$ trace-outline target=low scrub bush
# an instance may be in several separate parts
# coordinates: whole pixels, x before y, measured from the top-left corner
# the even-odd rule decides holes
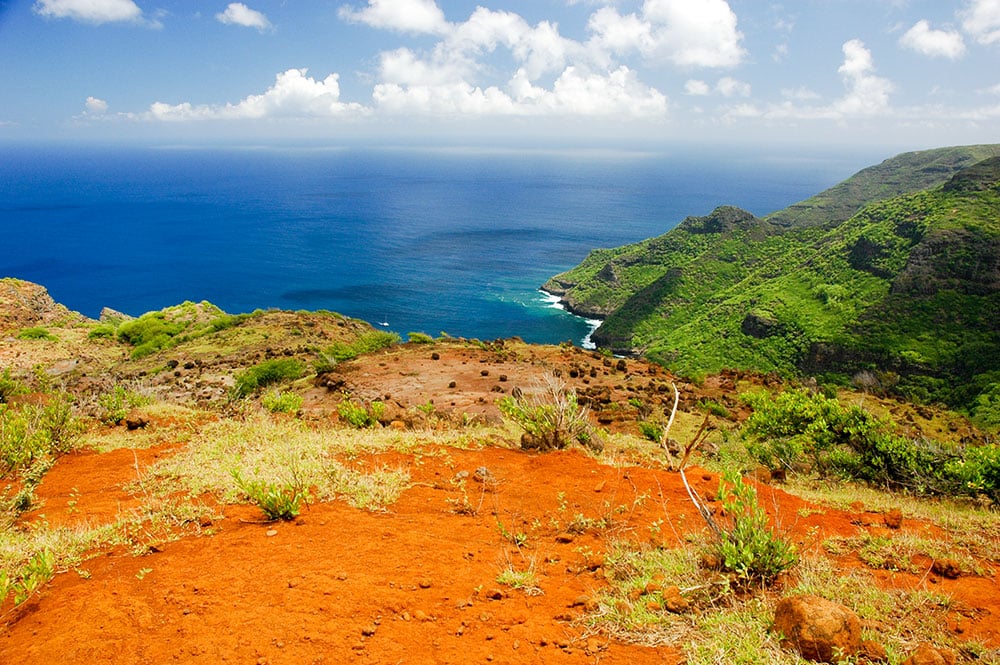
[[[150,398],[135,391],[120,385],[115,385],[112,390],[99,396],[98,403],[101,410],[100,418],[102,422],[113,425],[122,422],[132,409],[147,405],[151,402]]]
[[[301,362],[296,359],[280,359],[268,360],[248,368],[236,376],[233,394],[236,398],[244,398],[267,386],[284,381],[290,381],[300,378],[305,370]]]
[[[39,340],[56,341],[58,338],[51,333],[44,327],[31,327],[20,330],[15,337],[22,340]]]
[[[338,406],[338,415],[342,420],[359,429],[369,428],[377,425],[384,415],[385,410],[385,406],[383,402],[375,400],[367,404],[359,403],[349,399],[343,399]]]
[[[292,392],[278,391],[269,391],[262,399],[262,404],[270,413],[279,413],[296,414],[301,409],[303,402],[303,397]]]
[[[372,330],[361,335],[351,343],[337,342],[323,350],[320,357],[326,359],[329,364],[352,359],[362,354],[369,353],[398,344],[402,340],[398,334],[386,331]]]
[[[529,395],[519,391],[498,400],[497,405],[503,415],[517,424],[525,431],[526,438],[522,440],[522,446],[544,450],[561,449],[574,442],[592,449],[600,449],[601,443],[589,422],[587,408],[579,406],[575,391],[568,389],[555,375],[546,375],[541,385]]]
[[[12,376],[9,368],[5,368],[0,375],[0,404],[8,402],[11,397],[27,393],[28,389],[24,383]]]
[[[73,416],[69,397],[59,394],[49,396],[48,403],[41,405],[23,405],[16,407],[0,403],[0,477],[27,467],[37,460],[51,455],[68,451],[81,430],[80,422]]]
[[[424,333],[418,332],[408,332],[408,342],[416,344],[433,344],[435,341],[431,336]]]
[[[756,491],[753,486],[744,482],[738,474],[726,473],[719,487],[718,499],[723,508],[725,516],[721,524],[716,522],[717,536],[710,546],[710,550],[717,558],[720,568],[724,571],[736,573],[746,585],[768,585],[797,562],[798,558],[794,545],[777,535],[771,527],[766,514],[758,503]]]

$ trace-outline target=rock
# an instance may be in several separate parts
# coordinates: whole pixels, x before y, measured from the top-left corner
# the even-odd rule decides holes
[[[932,572],[948,579],[956,579],[961,576],[961,566],[953,559],[948,558],[944,559],[937,559],[932,562]]]
[[[663,602],[663,608],[672,613],[679,614],[686,612],[690,607],[690,601],[683,597],[678,587],[673,586],[666,589],[662,592]]]
[[[942,648],[940,649],[926,643],[919,645],[915,652],[900,665],[955,665],[957,658],[956,653],[950,649]]]
[[[902,512],[897,507],[885,513],[883,520],[886,526],[891,529],[897,529],[901,528],[903,520]]]
[[[804,658],[818,662],[832,663],[839,657],[849,657],[857,654],[861,647],[861,625],[858,616],[849,608],[817,596],[799,595],[784,598],[779,602],[775,611],[773,630],[780,635],[782,648],[795,650]]]

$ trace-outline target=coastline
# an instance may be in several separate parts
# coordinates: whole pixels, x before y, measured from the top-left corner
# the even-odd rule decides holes
[[[590,350],[596,349],[596,345],[592,340],[592,335],[602,323],[603,319],[592,318],[580,315],[568,308],[560,296],[539,287],[538,292],[542,294],[548,307],[564,311],[571,315],[583,320],[589,326],[589,331],[581,340],[580,345],[582,348]]]

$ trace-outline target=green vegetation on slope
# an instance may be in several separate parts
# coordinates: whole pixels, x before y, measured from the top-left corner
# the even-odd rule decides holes
[[[788,228],[796,207],[762,220],[735,208],[718,208],[705,218],[690,218],[663,236],[618,249],[594,251],[581,265],[550,280],[544,288],[560,294],[574,311],[607,316],[593,338],[599,345],[625,352],[639,353],[692,377],[730,367],[792,375],[806,372],[841,381],[854,377],[875,390],[891,390],[917,401],[940,401],[973,413],[984,426],[1000,425],[1000,374],[990,362],[1000,348],[1000,158],[987,159],[956,173],[954,169],[985,152],[1000,152],[1000,145],[904,154],[821,194],[844,210],[852,198],[868,192],[878,200],[842,223],[821,225],[808,215]],[[886,199],[880,194],[941,177],[942,173],[955,175],[937,186]]]

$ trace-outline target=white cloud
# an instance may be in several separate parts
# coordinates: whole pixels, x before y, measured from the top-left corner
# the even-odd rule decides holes
[[[981,94],[994,95],[1000,95],[1000,83],[999,83],[984,89],[977,90],[977,92]]]
[[[821,98],[820,94],[810,89],[803,86],[798,87],[800,88],[792,89],[781,89],[781,95],[787,99],[791,100],[806,101],[816,100]]]
[[[875,68],[871,53],[861,40],[853,39],[843,44],[844,64],[838,69],[848,89],[847,95],[835,103],[835,109],[844,116],[871,115],[879,114],[889,109],[889,94],[894,89],[891,82],[874,74]]]
[[[216,19],[224,24],[255,28],[262,32],[271,28],[271,23],[263,13],[249,8],[246,4],[235,2],[229,4],[224,11],[216,14]]]
[[[98,24],[127,21],[132,22],[139,22],[142,18],[142,10],[131,0],[38,0],[32,8],[39,15],[51,18],[67,18],[87,23]]]
[[[534,85],[524,68],[518,71],[503,90],[498,86],[480,87],[461,81],[431,85],[401,85],[393,82],[376,85],[373,97],[379,110],[395,114],[505,116],[621,116],[637,118],[665,116],[667,109],[667,98],[654,89],[641,84],[633,71],[623,66],[605,75],[587,73],[570,66],[556,79],[551,90]]]
[[[711,92],[711,86],[704,81],[693,79],[686,82],[684,88],[685,94],[695,96],[708,96]]]
[[[92,115],[103,115],[108,110],[109,106],[106,101],[89,95],[86,99],[85,104],[86,113]]]
[[[963,28],[980,43],[986,45],[1000,42],[1000,0],[971,0],[966,9],[959,13],[963,19]]]
[[[942,57],[954,60],[960,58],[965,54],[966,48],[961,34],[953,30],[936,30],[931,28],[928,20],[920,20],[909,29],[899,40],[900,45],[904,47],[930,57]]]
[[[722,95],[726,97],[732,97],[737,96],[748,97],[751,93],[751,88],[750,84],[735,79],[731,77],[723,77],[716,83],[716,90]]]
[[[641,15],[631,14],[623,16],[614,8],[604,7],[590,17],[588,28],[594,35],[592,42],[595,47],[621,55],[635,50],[648,59],[669,62],[682,67],[731,67],[742,63],[745,52],[741,45],[743,35],[737,28],[737,18],[725,0],[702,0],[698,3],[687,0],[644,0]]]
[[[442,11],[433,0],[368,0],[368,6],[360,10],[355,10],[347,5],[340,8],[339,15],[345,20],[367,24],[372,27],[422,34],[444,34],[450,29]]]
[[[365,113],[365,108],[358,104],[341,102],[338,75],[332,74],[321,81],[308,77],[306,69],[290,69],[277,75],[274,85],[261,94],[248,96],[236,104],[214,105],[193,105],[189,102],[173,105],[161,102],[154,103],[142,117],[146,119],[164,121],[181,121],[227,119],[302,118],[328,118],[341,117]]]

